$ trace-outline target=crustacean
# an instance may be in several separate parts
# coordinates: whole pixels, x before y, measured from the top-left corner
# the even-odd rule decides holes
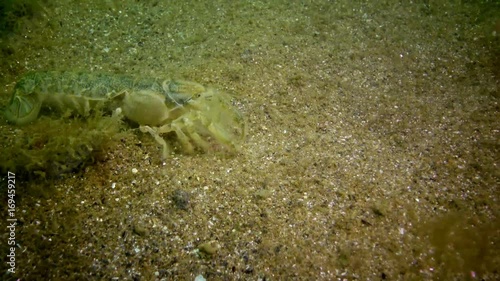
[[[174,132],[185,151],[189,153],[198,149],[206,151],[219,147],[228,151],[236,151],[245,137],[245,121],[239,111],[233,106],[229,95],[193,82],[164,79],[138,79],[131,76],[73,72],[46,71],[29,73],[20,79],[16,85],[10,103],[2,112],[9,122],[19,125],[27,124],[36,120],[42,110],[62,112],[64,116],[77,115],[88,116],[91,111],[100,108],[121,115],[138,124],[141,131],[150,133],[162,147],[162,156],[165,160],[171,152],[169,145],[160,135],[165,133]]]

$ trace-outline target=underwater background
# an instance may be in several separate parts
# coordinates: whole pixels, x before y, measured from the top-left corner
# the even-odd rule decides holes
[[[233,104],[245,117],[248,127],[246,141],[236,156],[211,153],[186,154],[179,150],[162,164],[161,149],[152,137],[127,122],[118,122],[107,116],[93,116],[88,119],[46,116],[27,126],[16,126],[0,119],[0,165],[2,169],[0,241],[2,280],[196,280],[336,280],[500,280],[499,155],[500,4],[496,1],[393,1],[252,1],[22,0],[0,2],[0,108],[8,104],[16,82],[30,71],[80,71],[182,79],[213,87],[234,97]],[[8,171],[16,172],[15,191],[15,273],[9,273],[8,188]],[[165,136],[168,142],[175,143],[175,136]]]

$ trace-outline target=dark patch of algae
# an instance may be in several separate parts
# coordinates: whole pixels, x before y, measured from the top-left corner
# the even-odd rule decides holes
[[[9,171],[28,178],[52,178],[61,177],[68,173],[80,170],[100,159],[112,145],[117,138],[122,122],[118,116],[105,116],[99,111],[97,111],[87,118],[77,118],[66,116],[55,118],[43,116],[29,125],[20,127],[6,124],[6,130],[2,137],[7,145],[0,147],[0,153],[3,157],[0,166],[1,171],[4,175]]]
[[[427,261],[435,270],[434,280],[453,280],[457,275],[461,275],[466,280],[478,280],[478,276],[483,276],[489,272],[495,272],[495,266],[496,250],[491,246],[499,244],[498,228],[500,221],[496,219],[489,221],[470,214],[471,213],[460,210],[449,212],[448,214],[429,220],[429,222],[418,227],[418,232],[421,237],[426,237],[433,250]]]

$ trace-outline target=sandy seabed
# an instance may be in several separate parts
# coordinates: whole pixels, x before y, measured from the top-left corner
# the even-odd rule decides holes
[[[1,38],[0,101],[6,106],[16,81],[29,71],[46,70],[87,71],[185,79],[213,87],[234,97],[233,105],[245,116],[249,134],[237,155],[227,156],[211,152],[191,155],[178,152],[162,164],[160,148],[154,139],[126,124],[121,136],[96,162],[72,173],[46,179],[16,178],[15,274],[8,273],[9,231],[1,232],[2,280],[193,280],[200,275],[209,280],[498,280],[500,275],[499,171],[499,5],[492,1],[389,1],[229,1],[75,1],[27,1],[13,17],[17,23]],[[20,134],[30,135],[29,127],[16,127],[1,121],[1,144],[6,150]],[[2,229],[7,229],[7,170],[2,176]],[[176,144],[174,135],[166,140]]]

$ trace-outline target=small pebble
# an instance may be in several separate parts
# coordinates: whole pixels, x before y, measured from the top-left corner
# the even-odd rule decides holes
[[[270,197],[272,194],[272,192],[268,190],[264,189],[260,189],[262,190],[258,190],[255,194],[255,196],[259,199],[264,199]]]
[[[208,257],[209,257],[215,254],[217,250],[217,247],[208,242],[207,242],[198,246],[198,251],[199,249],[200,253]]]
[[[201,275],[199,275],[195,277],[195,281],[206,281],[206,279]]]
[[[186,210],[189,208],[190,202],[190,194],[185,191],[180,189],[176,189],[173,193],[172,195],[172,199],[174,203],[177,208],[182,210]]]

